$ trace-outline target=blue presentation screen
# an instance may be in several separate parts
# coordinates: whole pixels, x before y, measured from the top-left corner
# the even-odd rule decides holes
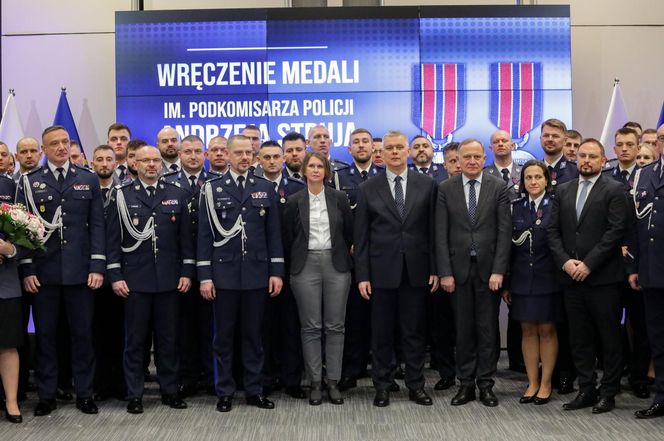
[[[322,123],[329,128],[333,142],[332,156],[348,160],[348,136],[355,128],[364,127],[380,138],[387,130],[401,130],[410,137],[422,133],[434,142],[437,152],[446,143],[471,137],[486,141],[498,127],[509,132],[518,145],[515,158],[540,157],[539,126],[544,119],[556,117],[571,125],[571,70],[569,6],[499,6],[449,7],[333,8],[116,12],[116,66],[117,120],[130,126],[134,136],[154,144],[157,132],[164,126],[174,126],[182,137],[193,133],[208,141],[211,137],[238,134],[247,123],[260,126],[263,139],[279,140],[291,130],[307,135],[309,128]]]

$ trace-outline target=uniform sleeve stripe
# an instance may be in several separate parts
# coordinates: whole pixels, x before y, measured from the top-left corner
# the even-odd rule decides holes
[[[209,266],[211,265],[211,261],[198,261],[197,263],[196,261],[196,266],[200,267],[203,266]]]
[[[108,264],[106,267],[106,269],[112,269],[121,268],[121,264],[119,263],[116,263],[112,264]]]
[[[285,263],[285,262],[284,258],[271,258],[270,261],[272,263]]]
[[[27,259],[23,259],[19,260],[18,264],[29,264],[33,263],[33,260],[29,258]]]
[[[183,262],[185,264],[196,264],[196,260],[194,259],[184,259]]]
[[[91,257],[91,259],[96,260],[106,260],[106,256],[105,255],[97,254],[92,254]]]

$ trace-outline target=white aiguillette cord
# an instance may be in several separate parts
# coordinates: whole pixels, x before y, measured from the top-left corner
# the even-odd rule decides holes
[[[153,247],[153,252],[155,247],[154,221],[154,217],[150,217],[146,223],[144,228],[141,232],[133,225],[122,189],[118,189],[116,195],[118,214],[123,224],[131,237],[137,241],[132,247],[122,247],[122,251],[128,253],[137,249],[145,240],[152,239]],[[124,229],[121,229],[122,241],[124,238]]]
[[[62,238],[62,207],[58,206],[51,221],[51,222],[46,221],[41,215],[35,204],[29,180],[27,175],[23,175],[23,185],[28,206],[29,211],[33,213],[45,226],[45,235],[43,240],[43,244],[47,242],[52,234],[56,230],[60,230],[60,235]]]
[[[243,255],[245,250],[246,235],[244,226],[245,224],[240,213],[234,225],[228,230],[224,229],[217,215],[214,205],[212,188],[209,182],[205,184],[203,193],[206,199],[206,208],[208,220],[213,232],[216,231],[223,239],[219,241],[213,241],[213,247],[219,247],[227,243],[231,239],[241,233],[242,243],[242,249]]]

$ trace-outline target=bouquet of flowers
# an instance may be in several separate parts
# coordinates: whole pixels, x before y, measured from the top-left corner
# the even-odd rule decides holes
[[[11,205],[3,202],[0,206],[0,239],[8,240],[14,245],[23,247],[30,250],[46,250],[44,243],[45,227],[41,220],[33,214],[28,212],[24,206],[20,204]]]

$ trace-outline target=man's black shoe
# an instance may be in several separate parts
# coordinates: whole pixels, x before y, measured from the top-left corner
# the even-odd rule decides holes
[[[98,408],[95,403],[93,399],[88,398],[86,399],[76,399],[76,406],[82,413],[89,414],[98,414]]]
[[[34,410],[34,416],[43,416],[48,415],[57,408],[57,404],[55,398],[50,400],[40,400]]]
[[[217,405],[216,406],[216,410],[220,412],[229,412],[232,408],[232,397],[225,396],[227,397],[221,397],[218,401]]]
[[[188,407],[185,401],[176,394],[174,395],[163,395],[161,400],[163,405],[166,405],[174,409],[185,409]]]
[[[455,379],[452,377],[442,377],[436,384],[435,383],[434,390],[442,391],[440,390],[446,390],[455,385]]]
[[[357,380],[353,378],[348,377],[344,377],[339,381],[338,385],[338,389],[342,392],[344,392],[348,390],[357,386]]]
[[[126,409],[128,413],[133,414],[142,414],[144,410],[143,407],[142,400],[139,398],[134,398],[129,400],[128,404]]]
[[[648,389],[647,384],[633,384],[632,387],[633,394],[638,398],[642,399],[646,399],[650,397],[650,393]]]
[[[648,409],[639,410],[634,413],[637,418],[642,419],[648,419],[653,418],[660,417],[664,416],[664,403],[653,403]]]
[[[559,381],[558,388],[558,393],[562,395],[568,394],[573,392],[574,390],[574,382],[571,378],[565,377],[561,377]]]
[[[575,399],[570,402],[563,404],[563,410],[576,410],[593,406],[597,403],[598,400],[597,393],[594,389],[590,391],[580,391],[575,398]]]
[[[273,402],[263,395],[259,394],[259,395],[250,396],[246,398],[247,405],[254,406],[263,409],[274,409],[275,406]]]
[[[428,406],[432,405],[432,400],[430,396],[422,389],[416,390],[409,390],[409,399],[417,404],[422,405]]]
[[[488,407],[494,407],[498,405],[498,399],[493,392],[492,387],[487,387],[485,388],[480,388],[479,394],[480,400],[482,404]]]
[[[385,407],[389,406],[390,402],[389,397],[389,391],[385,390],[377,390],[373,401],[373,405],[377,407]]]
[[[460,405],[464,405],[471,401],[473,401],[476,399],[475,390],[475,386],[461,386],[456,394],[451,401],[451,405],[456,406]]]
[[[304,390],[299,385],[297,386],[287,386],[285,389],[285,393],[293,398],[299,399],[303,399],[307,397],[307,396]]]
[[[607,397],[602,397],[598,402],[592,409],[592,414],[599,414],[609,412],[615,408],[615,400],[613,396]]]

